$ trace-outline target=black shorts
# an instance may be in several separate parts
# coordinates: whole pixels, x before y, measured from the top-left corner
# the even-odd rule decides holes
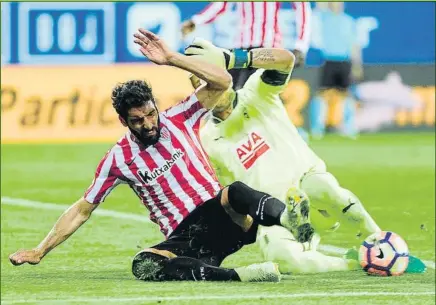
[[[253,224],[248,232],[244,232],[241,227],[234,223],[230,217],[225,211],[220,202],[221,193],[215,197],[209,200],[197,208],[174,230],[167,240],[159,244],[151,247],[160,250],[167,250],[179,256],[185,256],[198,259],[210,265],[219,266],[227,256],[236,252],[244,246],[255,242],[257,233],[258,225]]]
[[[351,83],[351,62],[347,61],[326,61],[323,66],[321,70],[321,83],[320,85],[322,89],[327,89],[334,88],[343,90],[348,89]]]

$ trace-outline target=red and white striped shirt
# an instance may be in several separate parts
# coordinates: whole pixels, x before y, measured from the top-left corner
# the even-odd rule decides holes
[[[221,187],[211,166],[208,158],[200,143],[199,134],[200,120],[208,112],[201,104],[194,93],[182,102],[165,111],[160,113],[161,135],[157,144],[145,147],[140,144],[131,133],[127,132],[107,154],[101,161],[97,169],[93,182],[86,192],[84,197],[88,202],[96,204],[102,202],[111,191],[118,185],[122,183],[128,184],[138,196],[150,212],[150,219],[159,225],[162,232],[167,238],[181,222],[198,206],[217,195]]]
[[[230,10],[233,4],[236,5],[236,9],[239,21],[239,31],[235,44],[235,48],[266,47],[281,47],[282,39],[279,27],[278,18],[278,13],[282,2],[212,2],[201,12],[193,16],[191,20],[197,25],[205,24],[213,22],[218,16]],[[311,25],[311,8],[309,2],[292,2],[292,5],[296,12],[297,39],[294,47],[306,55],[309,48]]]

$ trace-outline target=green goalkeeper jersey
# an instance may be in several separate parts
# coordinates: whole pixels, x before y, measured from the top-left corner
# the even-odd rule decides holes
[[[279,94],[287,84],[289,77],[283,85],[269,85],[262,78],[263,69],[259,69],[248,80],[244,87],[237,91],[237,105],[229,117],[224,121],[217,123],[212,116],[209,116],[200,132],[201,141],[217,174],[219,180],[222,185],[227,185],[237,180],[241,181],[255,189],[266,192],[284,201],[287,190],[292,185],[298,185],[299,180],[305,172],[314,169],[325,171],[325,164],[308,146],[290,120],[280,98]]]

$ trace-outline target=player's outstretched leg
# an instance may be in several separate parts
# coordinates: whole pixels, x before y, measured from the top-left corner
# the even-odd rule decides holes
[[[278,263],[280,272],[284,274],[318,273],[325,272],[357,270],[361,269],[357,260],[347,259],[339,257],[328,256],[316,251],[317,244],[311,243],[301,243],[297,242],[294,236],[287,230],[282,227],[276,226],[270,227],[260,227],[258,233],[257,239],[264,259],[268,261],[273,261]]]
[[[254,190],[240,181],[236,181],[222,190],[221,203],[226,210],[230,207],[236,212],[243,215],[248,215],[252,217],[255,223],[265,226],[280,225],[291,231],[297,238],[298,242],[306,242],[311,239],[314,231],[309,222],[309,204],[308,200],[299,200],[308,198],[302,197],[296,200],[290,201],[286,204],[266,193]]]
[[[254,282],[258,281],[271,282],[279,282],[280,276],[277,265],[271,262],[260,264],[256,264],[245,267],[241,267],[233,269],[222,268],[209,265],[200,260],[188,257],[174,257],[170,258],[166,256],[156,253],[157,251],[153,249],[146,249],[137,253],[133,260],[132,267],[132,272],[137,279],[147,281],[233,281]]]
[[[360,200],[350,191],[341,187],[335,177],[331,174],[327,172],[313,172],[305,175],[300,182],[301,189],[305,191],[309,197],[314,208],[325,210],[329,214],[339,219],[345,220],[355,226],[359,226],[360,233],[362,233],[364,238],[371,234],[381,230],[374,220],[365,209]]]

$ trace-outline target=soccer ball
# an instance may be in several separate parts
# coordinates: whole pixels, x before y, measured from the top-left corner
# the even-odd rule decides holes
[[[407,244],[400,236],[392,232],[387,232],[383,231],[381,232],[375,233],[366,238],[362,244],[359,251],[359,260],[362,267],[369,275],[388,276],[398,276],[404,273],[409,263],[409,253]]]

